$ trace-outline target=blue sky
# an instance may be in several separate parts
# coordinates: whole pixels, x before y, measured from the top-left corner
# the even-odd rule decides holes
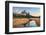
[[[36,16],[40,16],[40,8],[32,7],[13,7],[13,13],[20,13],[24,10],[28,13],[29,11],[30,15]]]

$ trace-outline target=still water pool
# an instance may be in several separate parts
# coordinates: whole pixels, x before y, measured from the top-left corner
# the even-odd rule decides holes
[[[37,25],[35,21],[31,21],[24,26],[28,27],[37,27]]]

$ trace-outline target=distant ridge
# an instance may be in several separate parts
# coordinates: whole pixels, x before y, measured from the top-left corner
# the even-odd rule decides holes
[[[13,17],[17,17],[20,18],[18,17],[27,18],[40,18],[40,16],[34,16],[30,15],[18,14],[13,14]]]
[[[14,13],[13,14],[14,17],[21,18],[40,18],[40,16],[33,16],[28,13],[30,12],[27,13],[24,9],[20,14]]]

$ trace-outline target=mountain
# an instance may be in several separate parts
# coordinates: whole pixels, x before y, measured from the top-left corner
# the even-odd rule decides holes
[[[16,13],[14,14],[13,12],[13,16],[19,18],[40,18],[40,16],[33,16],[28,13],[30,12],[27,13],[24,9],[20,14]]]
[[[27,14],[13,14],[13,17],[20,18],[40,18],[40,16],[34,16]]]

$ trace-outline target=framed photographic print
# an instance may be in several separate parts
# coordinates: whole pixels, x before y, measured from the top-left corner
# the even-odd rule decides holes
[[[26,33],[39,32],[44,32],[45,30],[45,4],[43,3],[31,2],[26,2],[14,1],[6,1],[5,4],[5,33],[7,34],[11,34],[22,33]]]

